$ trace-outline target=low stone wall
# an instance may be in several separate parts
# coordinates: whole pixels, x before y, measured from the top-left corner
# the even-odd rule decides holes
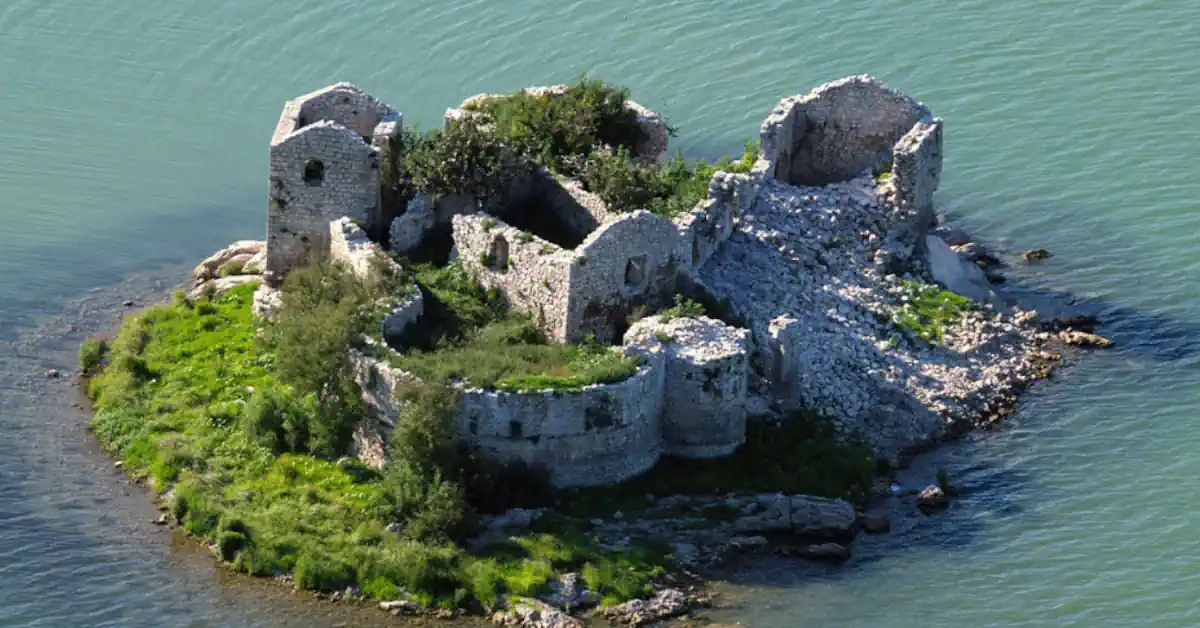
[[[625,335],[625,343],[646,347],[662,347],[666,353],[662,432],[664,453],[689,458],[710,458],[729,455],[745,442],[749,332],[707,317],[664,319],[660,316],[652,316],[636,322]]]
[[[664,356],[660,349],[630,349],[645,360],[637,374],[622,382],[588,387],[577,393],[547,392],[512,393],[469,389],[462,394],[456,416],[460,435],[497,459],[522,462],[546,468],[555,487],[591,486],[616,483],[633,477],[648,470],[655,465],[661,452],[660,421],[663,400]]]

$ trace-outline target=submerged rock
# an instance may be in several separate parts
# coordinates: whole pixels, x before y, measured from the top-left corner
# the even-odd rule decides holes
[[[1053,255],[1048,251],[1044,249],[1033,249],[1022,253],[1022,259],[1026,262],[1034,262],[1044,260],[1049,258]]]
[[[922,490],[916,497],[917,506],[923,512],[928,513],[946,508],[949,504],[949,500],[946,494],[940,487],[931,485]]]
[[[1066,344],[1075,346],[1107,348],[1112,345],[1111,340],[1102,336],[1096,334],[1068,329],[1063,331],[1059,332],[1058,337]]]

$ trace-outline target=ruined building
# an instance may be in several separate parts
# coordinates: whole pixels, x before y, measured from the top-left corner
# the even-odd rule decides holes
[[[461,196],[403,199],[403,208],[393,209],[381,192],[380,153],[401,128],[401,114],[350,84],[337,84],[287,103],[271,143],[265,302],[284,275],[315,255],[344,260],[359,272],[369,272],[368,256],[413,250],[438,229],[451,232],[456,259],[484,286],[499,289],[515,309],[529,314],[550,340],[571,342],[591,336],[643,358],[639,372],[624,382],[589,387],[578,393],[462,390],[457,415],[459,435],[497,457],[545,466],[559,487],[618,482],[648,470],[664,454],[700,458],[728,455],[744,442],[748,392],[753,378],[804,378],[789,366],[788,339],[797,329],[763,335],[707,317],[667,320],[653,315],[629,326],[629,316],[637,307],[655,311],[671,304],[676,293],[703,290],[697,272],[736,232],[739,214],[753,205],[765,178],[788,184],[823,185],[890,168],[892,203],[911,212],[914,234],[929,225],[941,164],[941,121],[920,104],[868,77],[852,77],[779,102],[762,125],[760,159],[750,174],[716,173],[703,202],[674,220],[645,211],[615,212],[575,181],[541,172],[514,185],[508,194],[485,207],[476,199]],[[361,456],[380,463],[383,437],[399,414],[396,387],[412,376],[364,354],[355,353],[360,383],[373,413],[373,424],[361,426],[355,440]],[[658,115],[628,101],[649,139],[636,150],[638,159],[658,160],[666,149],[666,126]],[[382,335],[391,337],[421,317],[419,290],[398,296]],[[447,111],[447,121],[471,114],[462,107]],[[524,224],[522,216],[546,216],[539,225]],[[532,88],[552,97],[564,87]],[[752,359],[767,365],[752,374]]]

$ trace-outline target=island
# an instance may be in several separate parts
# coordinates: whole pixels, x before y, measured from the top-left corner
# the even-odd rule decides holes
[[[197,265],[190,289],[126,318],[113,338],[91,337],[80,347],[80,363],[95,410],[92,431],[124,469],[152,489],[164,511],[160,524],[181,526],[232,568],[337,599],[373,603],[394,614],[485,615],[504,625],[575,626],[584,612],[635,625],[680,615],[705,602],[704,580],[729,554],[776,549],[810,559],[844,561],[857,533],[886,531],[887,521],[870,513],[871,499],[891,492],[887,476],[911,455],[1010,413],[1020,391],[1049,375],[1066,344],[1103,344],[1103,339],[1010,303],[995,287],[987,252],[939,222],[933,207],[943,163],[943,121],[921,103],[869,76],[852,76],[779,101],[741,155],[710,163],[667,154],[673,129],[661,115],[630,100],[627,90],[596,80],[473,97],[447,112],[441,127],[422,134],[405,127],[402,113],[353,85],[343,82],[287,102],[270,143],[265,240],[238,241]],[[944,506],[952,488],[944,477],[914,497],[929,512]]]

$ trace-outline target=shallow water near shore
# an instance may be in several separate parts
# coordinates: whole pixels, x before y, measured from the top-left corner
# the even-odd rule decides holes
[[[891,2],[596,3],[359,1],[118,3],[112,0],[7,0],[0,10],[0,304],[0,626],[326,626],[389,623],[381,613],[340,608],[220,572],[204,552],[149,523],[157,514],[142,490],[114,472],[87,432],[71,379],[46,380],[48,367],[72,371],[77,340],[112,324],[123,300],[165,294],[199,258],[235,239],[263,236],[267,141],[284,100],[338,80],[351,80],[388,101],[424,129],[438,124],[442,110],[475,93],[572,80],[581,72],[628,85],[639,102],[665,113],[681,132],[672,145],[695,157],[737,152],[777,99],[844,75],[868,72],[921,99],[946,120],[946,169],[937,203],[967,232],[1010,252],[1041,246],[1056,255],[1042,264],[1007,271],[1046,291],[1081,296],[1117,347],[1087,355],[1027,396],[1009,423],[920,458],[906,476],[917,485],[945,465],[965,494],[942,516],[900,520],[896,534],[859,540],[851,563],[837,569],[781,560],[751,561],[723,589],[730,604],[713,619],[750,626],[1190,625],[1200,619],[1200,563],[1190,550],[1197,529],[1189,517],[1200,501],[1190,482],[1200,465],[1200,280],[1200,181],[1191,158],[1200,142],[1199,5],[1179,0],[1083,7],[1077,3]]]

